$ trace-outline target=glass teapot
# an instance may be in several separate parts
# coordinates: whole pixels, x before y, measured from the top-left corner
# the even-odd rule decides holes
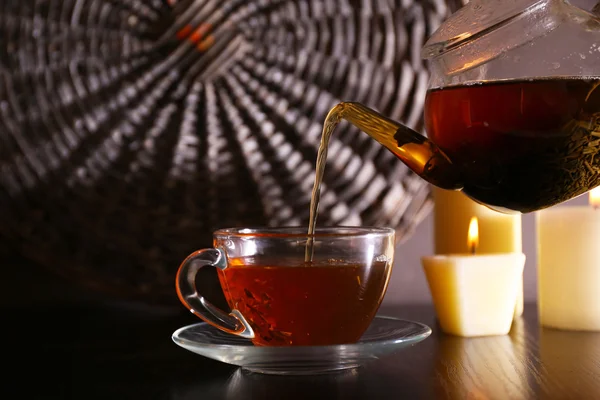
[[[361,129],[390,150],[413,171],[435,186],[451,190],[461,190],[472,199],[499,211],[527,213],[557,204],[584,193],[600,184],[600,17],[600,2],[590,13],[561,0],[474,0],[455,13],[433,34],[423,48],[424,57],[430,61],[431,80],[425,101],[425,122],[428,138],[358,103],[341,103],[331,110],[328,119],[347,120]]]

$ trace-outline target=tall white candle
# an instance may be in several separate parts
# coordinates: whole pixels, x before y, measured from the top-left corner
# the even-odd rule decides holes
[[[600,330],[600,209],[593,206],[581,206],[573,207],[566,206],[547,209],[536,213],[538,243],[538,307],[540,322],[543,326],[572,330]],[[600,204],[600,189],[595,189],[590,194],[590,204]]]
[[[478,254],[511,253],[522,253],[522,219],[520,214],[510,215],[497,212],[479,204],[469,198],[461,192],[433,188],[434,204],[434,240],[435,254],[441,255],[466,253],[469,251],[463,232],[467,231],[470,219],[474,216],[478,218],[480,237],[480,241],[478,245]],[[515,317],[523,314],[523,283],[521,275],[519,283],[519,288],[515,310]]]

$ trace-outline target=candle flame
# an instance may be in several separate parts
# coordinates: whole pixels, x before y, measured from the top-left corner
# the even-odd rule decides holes
[[[595,208],[598,208],[600,205],[600,187],[596,187],[596,188],[590,191],[589,194],[589,201],[591,205]]]
[[[478,221],[476,217],[472,217],[469,224],[468,233],[468,246],[472,254],[475,254],[478,245],[479,239]]]

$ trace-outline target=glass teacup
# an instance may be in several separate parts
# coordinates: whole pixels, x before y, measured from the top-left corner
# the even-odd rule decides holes
[[[186,258],[179,268],[176,279],[176,288],[180,300],[188,309],[203,320],[221,330],[250,339],[258,346],[329,345],[356,342],[366,330],[377,312],[387,288],[393,263],[395,231],[389,228],[341,227],[318,229],[314,235],[308,235],[305,228],[222,229],[214,232],[214,248],[198,250]],[[215,307],[197,292],[195,282],[197,271],[206,266],[217,267],[220,283],[231,311],[228,313]],[[313,245],[312,261],[305,261],[306,248],[311,240]]]

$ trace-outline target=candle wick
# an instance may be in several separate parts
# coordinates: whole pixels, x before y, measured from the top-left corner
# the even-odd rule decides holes
[[[471,254],[474,255],[475,255],[476,251],[476,246],[477,245],[473,244],[471,246]]]

